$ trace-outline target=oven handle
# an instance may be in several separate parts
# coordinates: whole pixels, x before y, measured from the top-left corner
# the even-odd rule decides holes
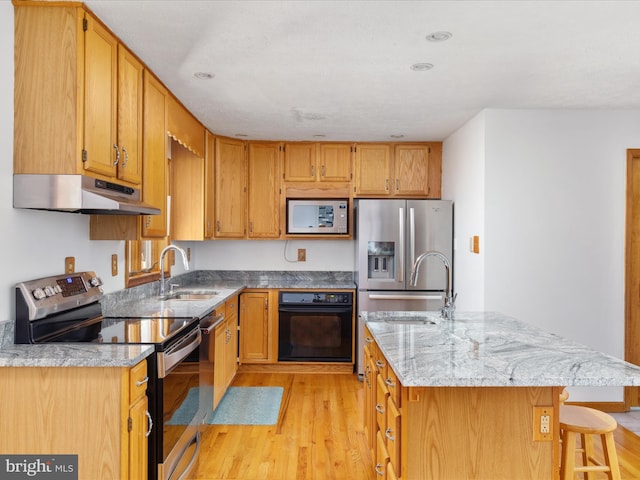
[[[194,453],[188,464],[185,468],[180,476],[175,480],[181,480],[185,478],[185,476],[190,470],[195,461],[198,457],[201,444],[201,436],[200,431],[197,431],[195,436],[191,440],[185,447],[180,457],[184,454],[189,447],[195,442],[196,446]],[[171,480],[173,471],[169,478]]]
[[[352,305],[344,306],[313,306],[309,305],[295,306],[287,306],[279,305],[278,312],[303,314],[304,313],[352,313]]]
[[[202,335],[199,328],[195,328],[192,332],[179,341],[177,342],[164,352],[159,352],[157,361],[158,365],[158,377],[163,378],[185,358],[201,344]]]

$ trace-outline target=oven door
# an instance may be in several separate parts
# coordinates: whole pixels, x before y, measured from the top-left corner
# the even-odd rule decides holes
[[[353,315],[352,306],[294,306],[280,304],[279,309],[279,332],[278,361],[315,362],[353,362]]]
[[[187,361],[192,352],[198,352],[202,337],[198,324],[194,322],[194,328],[186,334],[157,353],[157,367],[158,377],[155,392],[157,396],[156,402],[158,425],[157,432],[159,437],[155,441],[157,474],[149,478],[163,480],[177,479],[190,470],[197,458],[200,444],[200,425],[202,420],[199,413],[199,373],[197,364]]]

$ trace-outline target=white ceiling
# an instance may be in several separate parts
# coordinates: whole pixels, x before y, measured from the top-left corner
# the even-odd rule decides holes
[[[483,108],[640,108],[640,1],[344,1],[84,0],[88,5],[158,76],[198,119],[216,134],[254,139],[392,141],[391,135],[404,135],[402,141],[443,140]],[[426,41],[427,34],[443,30],[454,34],[448,41],[437,43]],[[410,65],[425,62],[435,65],[430,71],[413,71]],[[216,76],[210,80],[195,79],[194,72],[208,72]]]

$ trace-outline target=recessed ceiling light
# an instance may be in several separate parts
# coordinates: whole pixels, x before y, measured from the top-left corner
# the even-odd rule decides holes
[[[320,138],[326,137],[326,135],[324,134],[314,134],[313,137]]]
[[[415,71],[426,71],[431,69],[435,66],[434,65],[430,63],[416,63],[410,66],[410,68]]]
[[[248,135],[246,134],[240,133],[236,133],[235,136],[238,137],[248,137]]]
[[[452,33],[445,31],[438,31],[427,35],[426,40],[433,42],[440,42],[445,41],[451,38],[452,37]]]
[[[203,80],[209,80],[214,78],[216,76],[215,75],[210,73],[204,72],[195,72],[194,75],[195,78]]]
[[[402,134],[394,134],[390,135],[390,139],[391,138],[397,139],[404,138],[404,135]]]

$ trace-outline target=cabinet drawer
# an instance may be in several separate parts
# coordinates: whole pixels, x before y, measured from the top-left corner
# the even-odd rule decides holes
[[[376,451],[375,466],[375,470],[377,477],[383,479],[387,478],[387,470],[389,463],[390,459],[386,447],[384,439],[382,432],[378,431],[376,439]]]
[[[386,423],[387,419],[387,406],[389,395],[389,393],[384,383],[382,376],[378,375],[376,385],[376,402],[375,406],[377,423],[379,430],[384,433],[387,427]]]
[[[226,318],[237,318],[238,312],[238,296],[236,295],[230,299],[225,302],[225,314]]]
[[[133,404],[135,400],[145,395],[148,383],[147,368],[147,364],[146,360],[139,363],[130,369],[129,378],[129,398],[130,404]]]
[[[384,434],[386,442],[387,450],[389,454],[390,460],[394,467],[395,472],[400,473],[401,471],[401,416],[400,412],[390,397],[387,403],[387,422]]]
[[[394,371],[389,367],[387,367],[387,374],[385,380],[385,384],[389,392],[390,396],[394,403],[396,407],[401,408],[401,386],[398,381],[397,377]]]

